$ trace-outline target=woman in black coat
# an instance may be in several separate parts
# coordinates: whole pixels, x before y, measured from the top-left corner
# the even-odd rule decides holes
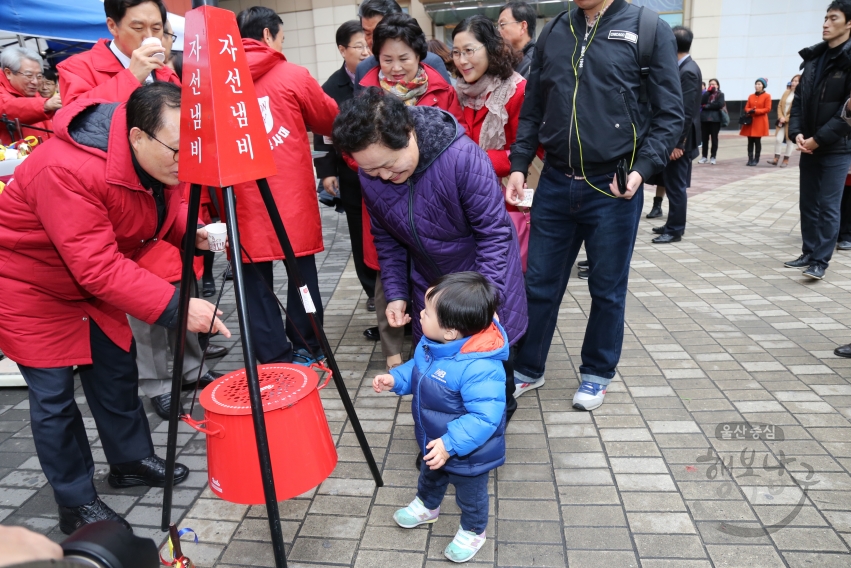
[[[720,129],[722,125],[722,111],[725,107],[725,98],[717,79],[710,79],[709,84],[709,88],[702,94],[701,109],[702,155],[698,163],[705,164],[708,160],[713,166],[716,162],[716,158],[718,146],[718,137]],[[712,142],[711,155],[710,159],[707,159],[710,137]]]

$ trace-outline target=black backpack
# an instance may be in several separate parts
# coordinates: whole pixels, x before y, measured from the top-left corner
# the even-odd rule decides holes
[[[638,41],[637,39],[638,59],[641,76],[639,90],[639,102],[645,105],[648,101],[647,84],[647,79],[650,73],[650,65],[655,44],[658,14],[641,6],[639,12]],[[563,15],[568,14],[570,10],[561,12],[550,22],[543,29],[536,44],[536,50],[540,50],[543,55],[547,39],[552,29]]]

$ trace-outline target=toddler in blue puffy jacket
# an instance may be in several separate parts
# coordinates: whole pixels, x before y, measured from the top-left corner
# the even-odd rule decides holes
[[[461,527],[443,553],[453,562],[465,562],[471,559],[485,543],[488,518],[488,479],[490,470],[504,464],[506,411],[504,361],[508,360],[509,342],[506,333],[494,318],[497,301],[494,287],[481,275],[475,272],[462,272],[440,277],[426,293],[425,306],[420,315],[423,333],[412,360],[372,380],[375,392],[390,390],[401,396],[413,393],[412,408],[417,441],[424,455],[416,498],[406,507],[394,512],[394,519],[403,529],[436,522],[448,484],[454,484],[457,504],[461,510]]]

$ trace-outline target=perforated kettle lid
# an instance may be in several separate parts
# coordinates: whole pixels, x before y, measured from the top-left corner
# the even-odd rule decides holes
[[[310,368],[282,363],[258,365],[259,380],[264,413],[291,406],[308,395],[317,387],[319,380],[318,375]],[[201,392],[200,403],[206,410],[223,415],[247,415],[251,413],[250,401],[247,378],[245,368],[227,374],[216,380]]]

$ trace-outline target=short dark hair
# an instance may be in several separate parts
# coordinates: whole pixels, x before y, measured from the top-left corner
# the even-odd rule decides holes
[[[529,4],[522,1],[511,1],[501,8],[499,14],[510,8],[513,19],[518,22],[526,22],[528,34],[534,41],[535,36],[537,17],[537,11]]]
[[[488,328],[492,323],[498,302],[498,298],[495,287],[480,273],[469,271],[445,275],[435,280],[425,298],[434,303],[438,322],[442,329],[455,329],[464,337],[474,335]]]
[[[58,72],[55,67],[47,66],[43,71],[43,76],[45,80],[49,80],[51,81],[58,82],[59,76]]]
[[[247,39],[253,39],[259,41],[264,41],[263,31],[268,28],[273,37],[276,37],[283,24],[281,17],[275,12],[272,9],[260,6],[253,6],[240,12],[237,17],[237,21],[241,37]]]
[[[359,5],[358,16],[361,18],[371,18],[377,16],[382,16],[382,17],[403,12],[399,4],[394,0],[366,0]]]
[[[492,21],[483,15],[474,15],[465,19],[454,28],[452,35],[453,42],[457,34],[465,31],[473,34],[476,39],[485,46],[488,58],[488,67],[486,73],[504,80],[512,76],[515,66],[521,58],[521,54],[509,47],[498,32],[496,27]]]
[[[373,144],[380,144],[392,150],[400,150],[407,147],[414,125],[408,109],[396,95],[388,94],[378,87],[369,87],[353,98],[343,103],[333,125],[332,139],[336,147],[343,152],[354,153],[362,150]]]
[[[694,36],[693,32],[689,28],[679,25],[672,28],[676,41],[678,53],[689,53],[690,51]]]
[[[847,22],[851,21],[851,1],[847,0],[833,0],[829,5],[826,12],[835,11],[839,11],[843,13],[845,17],[845,21]]]
[[[181,88],[169,82],[161,82],[157,81],[138,88],[132,93],[127,103],[126,110],[128,131],[135,127],[150,135],[154,135],[163,125],[163,112],[165,108],[179,109],[181,104]]]
[[[167,19],[167,10],[162,0],[103,0],[104,10],[107,18],[111,18],[117,24],[125,17],[127,9],[149,2],[155,4],[159,9],[164,24]]]
[[[386,16],[376,27],[373,36],[373,53],[378,60],[383,44],[388,40],[395,39],[403,41],[417,54],[421,62],[427,57],[427,48],[426,37],[416,19],[403,13]]]
[[[359,20],[351,20],[340,25],[336,32],[336,45],[341,46],[347,46],[351,40],[351,37],[359,33],[363,33],[363,29]]]

